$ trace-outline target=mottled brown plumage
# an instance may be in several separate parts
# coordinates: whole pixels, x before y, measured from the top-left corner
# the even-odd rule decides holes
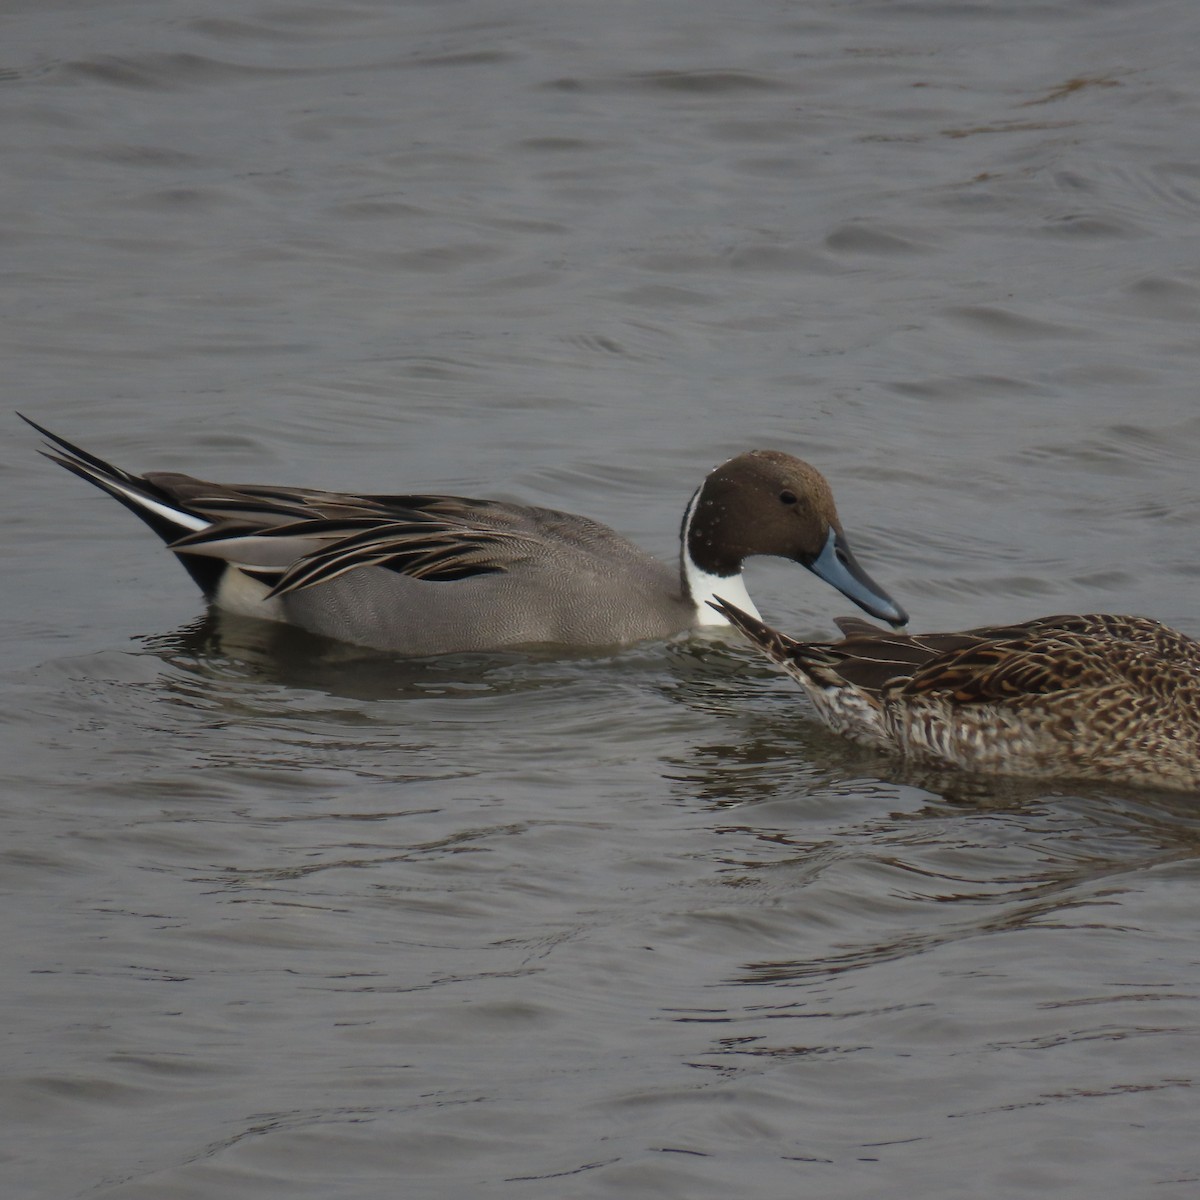
[[[1079,778],[1200,792],[1200,643],[1150,618],[1101,614],[1046,617],[1019,624],[948,633],[912,635],[888,631],[856,618],[838,621],[845,637],[837,643],[804,643],[793,640],[728,604],[716,605],[764,654],[802,684],[830,728],[860,743],[897,751],[916,760],[978,772],[1050,778]]]

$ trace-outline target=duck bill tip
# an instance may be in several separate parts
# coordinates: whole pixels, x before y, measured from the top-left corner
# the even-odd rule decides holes
[[[909,622],[908,614],[888,593],[871,579],[855,559],[843,533],[832,528],[818,557],[802,563],[812,572],[835,588],[869,615],[886,622],[894,628],[901,628]]]

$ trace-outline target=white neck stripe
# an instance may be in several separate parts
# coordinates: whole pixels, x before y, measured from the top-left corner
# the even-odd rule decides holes
[[[731,622],[709,606],[709,600],[723,599],[757,619],[762,619],[746,589],[741,571],[729,576],[719,576],[703,570],[692,559],[689,542],[692,518],[701,493],[698,489],[690,502],[683,521],[681,544],[681,558],[684,578],[690,598],[695,607],[697,624],[703,626],[728,626]]]

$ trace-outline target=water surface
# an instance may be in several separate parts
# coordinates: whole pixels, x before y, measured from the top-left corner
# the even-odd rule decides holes
[[[716,1197],[1193,1197],[1200,1174],[1195,1138],[1200,814],[1193,798],[920,775],[824,734],[793,687],[736,642],[693,639],[606,655],[505,654],[402,663],[204,615],[191,583],[138,523],[34,454],[35,439],[13,418],[2,447],[6,561],[0,667],[5,1068],[0,1085],[5,1194],[49,1198]],[[3,352],[10,405],[126,467],[371,491],[446,490],[545,503],[599,517],[667,557],[689,494],[713,463],[754,444],[799,452],[829,474],[859,557],[927,629],[1090,609],[1147,612],[1195,634],[1199,318],[1196,16],[1194,4],[643,4],[240,4],[95,1],[13,6],[3,23]],[[792,634],[826,634],[846,604],[798,568],[764,562],[750,576],[763,613]]]

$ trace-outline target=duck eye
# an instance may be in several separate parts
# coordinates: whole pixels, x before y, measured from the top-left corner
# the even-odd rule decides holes
[[[779,500],[786,505],[795,505],[797,502],[797,496],[789,490],[784,490],[780,495]]]

